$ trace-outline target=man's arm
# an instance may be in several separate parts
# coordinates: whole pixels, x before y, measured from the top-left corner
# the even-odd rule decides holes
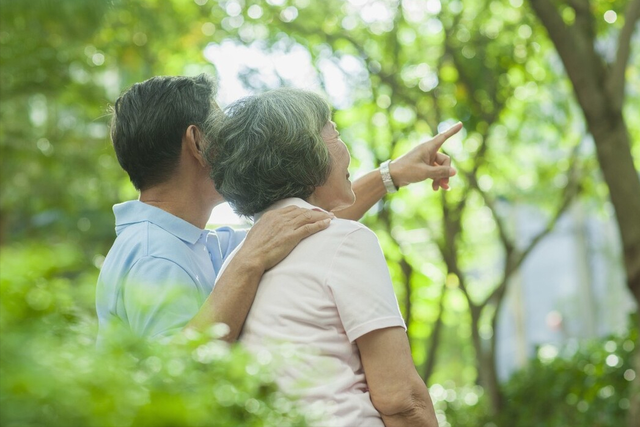
[[[397,188],[428,179],[433,179],[432,187],[435,191],[441,188],[448,189],[449,177],[454,176],[457,171],[451,166],[451,159],[443,153],[438,152],[443,143],[462,129],[462,124],[458,123],[446,131],[437,135],[432,139],[417,146],[402,156],[392,161],[389,166],[392,179]],[[376,203],[387,193],[379,171],[376,169],[357,179],[353,184],[353,189],[357,199],[353,205],[345,209],[334,212],[339,218],[358,220]]]
[[[230,262],[217,282],[213,290],[197,314],[192,319],[186,327],[202,330],[216,323],[223,323],[229,326],[229,332],[223,339],[230,342],[235,341],[239,335],[256,293],[258,285],[263,274],[286,257],[301,240],[329,226],[332,214],[290,206],[265,213],[249,232],[242,247]]]
[[[416,371],[411,355],[409,343],[404,328],[397,327],[374,330],[364,335],[356,340],[360,353],[365,375],[373,405],[379,412],[386,427],[437,427],[438,424],[432,402],[426,386]]]

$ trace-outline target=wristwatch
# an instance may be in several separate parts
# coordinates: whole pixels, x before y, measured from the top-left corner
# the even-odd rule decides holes
[[[388,193],[393,193],[397,192],[398,188],[394,184],[390,172],[389,166],[390,160],[381,163],[380,168],[379,168],[383,183]]]

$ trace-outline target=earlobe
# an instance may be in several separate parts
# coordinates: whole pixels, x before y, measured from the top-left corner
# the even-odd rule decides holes
[[[195,157],[202,167],[207,167],[207,163],[205,157],[204,150],[205,152],[205,142],[203,138],[202,134],[195,124],[188,127],[186,134],[186,138],[190,153]]]
[[[203,154],[202,139],[198,130],[194,125],[192,128],[192,136],[195,142],[197,151],[201,154]]]
[[[204,168],[208,167],[208,164],[205,157],[203,142],[199,139],[197,140],[196,141],[196,153],[195,155],[201,166]]]

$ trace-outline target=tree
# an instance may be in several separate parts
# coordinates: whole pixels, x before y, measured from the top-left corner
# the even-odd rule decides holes
[[[623,113],[625,97],[626,72],[631,50],[631,40],[640,15],[640,0],[629,0],[624,11],[624,23],[618,34],[614,59],[608,62],[598,51],[596,45],[598,33],[603,33],[596,21],[596,13],[602,13],[602,6],[593,4],[590,0],[574,0],[562,5],[563,13],[549,0],[530,0],[531,6],[546,29],[563,63],[597,149],[597,156],[604,179],[608,187],[611,201],[614,208],[621,239],[627,285],[640,308],[640,175],[634,164],[629,133]],[[640,376],[636,380],[636,399],[630,412],[630,425],[640,420]],[[637,361],[636,368],[640,368],[640,350],[636,355]]]

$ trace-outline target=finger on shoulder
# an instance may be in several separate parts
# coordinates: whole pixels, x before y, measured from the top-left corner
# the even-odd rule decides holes
[[[303,211],[297,214],[297,215],[293,221],[298,224],[298,226],[305,224],[312,223],[329,219],[335,218],[334,214],[329,212],[307,209],[303,209]]]
[[[287,206],[281,208],[270,210],[264,213],[261,218],[261,221],[267,218],[271,221],[285,222],[290,220],[292,217],[296,217],[302,209],[296,206]]]
[[[301,240],[312,235],[329,227],[331,220],[330,218],[326,218],[319,221],[301,224],[294,232],[297,238]]]

